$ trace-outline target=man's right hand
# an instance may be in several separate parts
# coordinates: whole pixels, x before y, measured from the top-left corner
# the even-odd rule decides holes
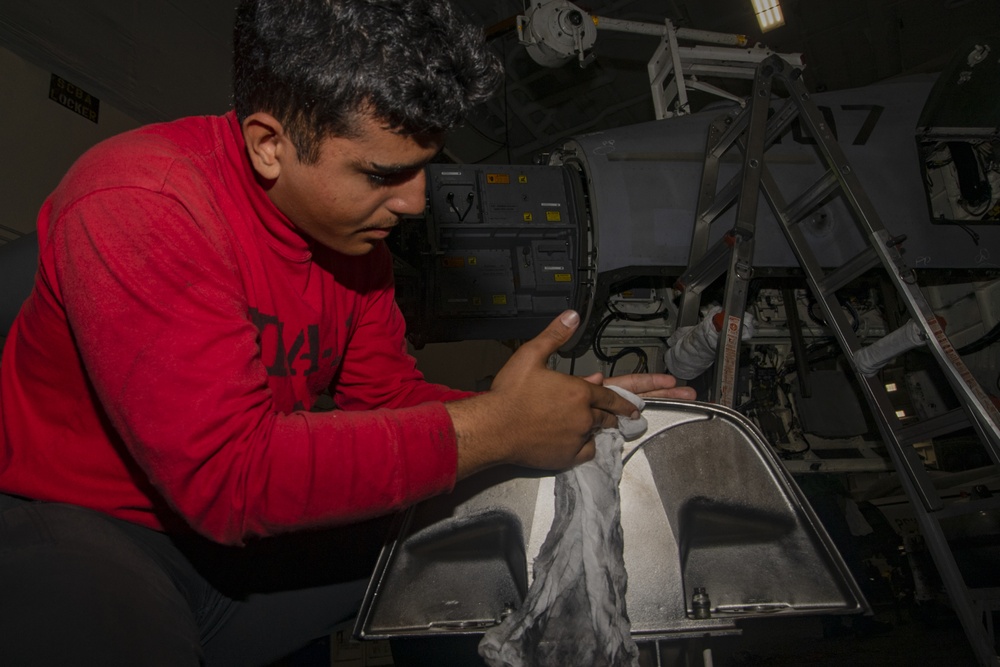
[[[565,311],[535,338],[521,346],[498,373],[489,392],[469,399],[445,404],[453,420],[458,442],[458,479],[494,465],[506,463],[552,470],[564,469],[591,459],[595,455],[594,434],[597,429],[617,426],[617,415],[635,415],[636,407],[608,388],[546,368],[546,362],[571,336],[579,325],[579,316],[573,311]]]

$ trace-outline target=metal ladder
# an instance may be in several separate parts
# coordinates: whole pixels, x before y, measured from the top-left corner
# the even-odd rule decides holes
[[[763,192],[803,270],[809,286],[861,386],[926,543],[980,665],[1000,667],[995,644],[992,612],[1000,609],[1000,588],[976,589],[966,585],[941,523],[962,514],[1000,509],[1000,498],[988,498],[946,506],[912,445],[971,425],[995,465],[1000,465],[1000,414],[958,355],[916,283],[915,273],[904,264],[899,247],[903,239],[890,237],[818,108],[811,102],[797,70],[775,56],[758,64],[751,96],[740,114],[722,116],[710,127],[689,265],[676,286],[682,291],[678,326],[696,324],[702,290],[726,272],[723,325],[720,336],[710,400],[733,408],[742,327],[749,282],[752,276],[754,233],[759,192]],[[877,375],[862,375],[854,356],[862,347],[834,293],[867,271],[881,265],[913,320],[920,327],[926,346],[948,380],[962,408],[915,424],[904,425],[896,415],[888,391]],[[844,197],[868,247],[837,270],[827,271],[820,266],[798,224],[838,190]],[[765,153],[796,117],[811,134],[828,170],[818,181],[787,203],[765,163]],[[720,158],[735,145],[742,153],[742,171],[717,190]],[[710,248],[708,244],[710,225],[735,201],[737,208],[734,228]],[[788,94],[780,107],[770,114],[773,82],[780,81]]]

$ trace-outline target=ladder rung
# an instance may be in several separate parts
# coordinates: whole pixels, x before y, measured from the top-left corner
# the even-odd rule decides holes
[[[767,133],[765,137],[765,150],[771,147],[780,137],[785,131],[790,123],[799,115],[798,107],[792,99],[787,99],[780,109],[770,118],[768,122]]]
[[[713,197],[711,205],[698,215],[697,220],[710,224],[716,220],[738,197],[742,183],[742,171],[733,176]],[[798,114],[798,107],[790,101],[786,101],[785,105],[768,123],[764,149],[771,147],[788,125]],[[738,122],[734,122],[720,138],[710,152],[718,159],[730,148],[734,140],[731,135]],[[749,117],[746,113],[741,113],[739,123],[740,134],[744,130]],[[739,148],[744,149],[741,142]]]
[[[781,214],[788,224],[796,224],[807,215],[831,193],[840,185],[836,174],[828,170],[820,179],[806,190],[790,204]]]
[[[941,509],[931,513],[937,520],[952,518],[985,511],[1000,510],[1000,496],[993,496],[986,498],[971,499],[967,501],[958,502],[948,505]]]
[[[729,146],[735,144],[744,152],[744,171],[757,159],[759,184],[828,319],[844,354],[855,355],[861,346],[839,306],[835,293],[873,268],[883,267],[927,338],[926,345],[945,372],[964,408],[904,426],[897,417],[887,391],[877,375],[866,375],[853,364],[905,493],[912,503],[916,519],[980,666],[1000,667],[991,618],[985,629],[983,608],[1000,599],[1000,588],[977,590],[967,588],[939,520],[979,511],[1000,509],[1000,496],[945,505],[914,445],[971,425],[987,446],[993,463],[1000,469],[1000,415],[952,347],[915,282],[910,280],[898,247],[900,240],[890,238],[860,181],[837,142],[833,128],[810,98],[797,70],[791,70],[774,55],[758,68],[748,105],[706,158],[706,172],[716,176],[719,158]],[[763,159],[774,132],[765,125],[764,137],[760,137],[761,105],[758,96],[770,95],[770,77],[781,78],[803,126],[814,139],[828,172],[788,205]],[[868,248],[839,267],[829,271],[819,264],[799,223],[840,188]],[[737,196],[737,229],[752,228],[755,221],[749,214],[745,226],[740,216],[756,210],[758,192],[749,192],[753,180],[744,175],[738,195],[727,185],[725,201],[702,206],[711,200],[703,194],[698,207],[717,216]],[[787,104],[773,118],[777,129],[796,114]],[[727,279],[727,305],[730,299],[730,290],[745,289],[744,280]],[[721,353],[717,359],[717,382],[724,360]],[[743,136],[735,137],[737,123]]]
[[[962,409],[957,408],[938,416],[921,420],[911,425],[901,428],[897,433],[900,443],[904,445],[911,445],[954,432],[970,425],[967,415]]]
[[[677,280],[674,288],[685,291],[699,292],[712,282],[728,269],[733,249],[737,244],[739,237],[734,231],[730,231],[706,251],[704,255]],[[743,238],[747,238],[747,233],[740,233]]]
[[[977,603],[992,602],[1000,601],[1000,588],[994,587],[977,587],[975,588],[968,588],[969,595],[972,600]]]
[[[732,204],[736,199],[739,193],[741,183],[740,176],[742,174],[737,174],[716,194],[710,206],[699,216],[699,220],[706,221],[710,223],[720,216],[724,210]]]
[[[749,123],[751,107],[747,106],[728,126],[725,131],[719,138],[715,145],[709,148],[708,152],[716,158],[721,158],[724,153],[727,152],[732,145],[740,136],[746,128]]]
[[[870,269],[880,264],[880,257],[874,249],[870,247],[851,259],[841,267],[829,273],[816,283],[822,295],[830,295],[851,282]]]

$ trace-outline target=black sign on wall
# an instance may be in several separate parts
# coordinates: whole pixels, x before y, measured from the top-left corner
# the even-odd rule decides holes
[[[49,94],[50,99],[95,123],[98,122],[100,100],[77,86],[52,73]]]

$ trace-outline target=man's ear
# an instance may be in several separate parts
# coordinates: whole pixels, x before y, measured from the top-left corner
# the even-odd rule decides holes
[[[282,124],[270,114],[263,112],[257,112],[247,117],[242,124],[242,131],[251,163],[254,169],[263,180],[272,181],[277,179],[281,171],[282,161],[294,156],[294,150],[284,131]]]

